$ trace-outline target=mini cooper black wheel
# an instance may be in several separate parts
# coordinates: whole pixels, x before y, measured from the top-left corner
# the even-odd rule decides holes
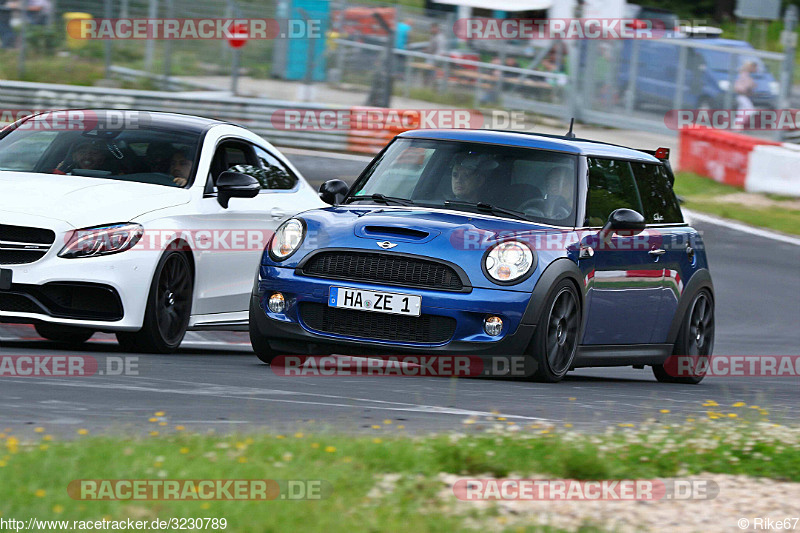
[[[77,327],[67,326],[45,323],[39,323],[34,326],[36,331],[41,337],[51,341],[60,342],[71,344],[81,344],[87,341],[94,335],[95,331],[93,330]]]
[[[675,343],[673,351],[673,356],[691,356],[694,360],[694,375],[688,376],[675,376],[675,370],[671,373],[662,365],[653,365],[653,372],[658,382],[671,383],[698,384],[704,379],[713,350],[715,329],[713,298],[708,290],[702,289],[693,299],[684,318]],[[678,365],[671,365],[677,369]]]
[[[253,350],[259,360],[265,363],[270,364],[277,354],[271,347],[268,340],[262,335],[258,329],[257,322],[258,318],[257,313],[265,314],[264,312],[257,304],[256,300],[252,298],[249,310],[249,336]]]
[[[554,288],[544,306],[529,351],[529,356],[534,359],[536,369],[532,376],[532,380],[552,383],[560,381],[571,368],[577,350],[581,319],[581,310],[579,296],[572,282],[564,279]]]
[[[156,269],[150,291],[142,329],[136,333],[121,332],[117,333],[117,338],[121,346],[128,351],[137,351],[155,353],[172,353],[179,347],[187,331],[190,315],[193,284],[191,266],[185,253],[177,251],[169,251],[161,259]]]

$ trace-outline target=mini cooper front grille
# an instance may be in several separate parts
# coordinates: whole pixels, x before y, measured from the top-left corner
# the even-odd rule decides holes
[[[431,315],[423,315],[416,317],[334,308],[324,304],[304,302],[300,304],[301,318],[308,328],[320,332],[365,339],[423,344],[439,344],[447,342],[452,338],[456,328],[456,320],[450,317]]]
[[[47,229],[0,224],[0,264],[12,265],[32,263],[40,259],[44,256],[55,241],[55,232]]]
[[[302,267],[302,273],[311,276],[354,281],[374,282],[392,285],[454,291],[462,291],[465,283],[453,267],[436,261],[399,255],[364,252],[332,251],[318,253],[310,258]]]

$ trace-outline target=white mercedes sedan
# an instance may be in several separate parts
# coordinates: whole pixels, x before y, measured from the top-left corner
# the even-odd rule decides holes
[[[97,331],[114,332],[125,350],[165,353],[176,351],[188,329],[246,330],[250,297],[261,253],[280,222],[299,212],[326,205],[287,159],[268,142],[240,126],[204,118],[164,113],[80,110],[42,113],[13,123],[0,131],[0,322],[34,324],[39,334],[47,339],[73,343],[85,342]]]

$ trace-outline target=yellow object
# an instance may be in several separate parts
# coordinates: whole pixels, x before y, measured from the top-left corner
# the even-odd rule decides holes
[[[81,21],[86,20],[90,20],[94,17],[91,14],[82,12],[67,12],[62,16],[65,22],[66,40],[68,48],[73,49],[78,49],[84,47],[88,41],[84,38],[82,38],[82,27],[83,25]]]

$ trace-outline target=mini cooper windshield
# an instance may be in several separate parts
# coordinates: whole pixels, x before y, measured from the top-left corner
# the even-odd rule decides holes
[[[384,205],[415,205],[481,213],[560,226],[574,225],[575,216],[577,171],[577,156],[558,152],[524,148],[461,142],[414,139],[397,139],[356,183],[352,195],[346,199],[346,203],[372,203]]]
[[[196,159],[199,136],[194,133],[171,129],[141,127],[119,128],[113,131],[100,128],[75,131],[55,130],[41,118],[35,117],[0,137],[0,171],[28,172],[70,175],[164,185],[174,187],[184,187],[191,183]]]

